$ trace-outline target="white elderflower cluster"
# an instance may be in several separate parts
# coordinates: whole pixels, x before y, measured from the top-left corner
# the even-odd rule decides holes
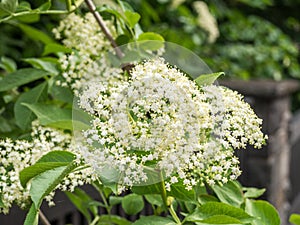
[[[58,150],[65,150],[72,151],[71,139],[71,135],[55,129],[42,127],[36,122],[33,123],[32,141],[22,140],[12,140],[10,139],[0,140],[0,212],[8,213],[12,204],[16,204],[23,208],[25,208],[30,202],[29,190],[30,186],[23,188],[20,182],[19,174],[23,169],[32,165],[38,161],[41,157],[51,151]],[[67,190],[72,191],[77,186],[89,183],[96,179],[91,168],[86,169],[74,172],[68,175],[56,189]],[[52,201],[53,193],[46,197],[46,199],[50,205],[54,203]],[[82,160],[78,153],[78,161]]]
[[[121,69],[112,67],[108,61],[105,53],[112,49],[110,43],[107,39],[97,24],[96,20],[91,13],[87,13],[84,17],[72,13],[62,20],[57,28],[53,29],[53,33],[57,39],[63,39],[62,41],[65,46],[73,50],[70,54],[66,54],[60,57],[59,61],[62,69],[62,80],[57,80],[57,85],[69,87],[73,90],[75,94],[78,94],[78,90],[88,81],[96,77],[103,77],[103,79],[107,81],[107,77],[116,77],[120,78]],[[105,21],[106,25],[114,37],[116,36],[112,21]]]
[[[225,183],[229,180],[235,180],[240,174],[238,161],[233,155],[233,149],[242,146],[247,143],[260,147],[264,141],[264,137],[260,130],[261,122],[250,108],[238,94],[222,87],[213,86],[199,87],[184,74],[176,68],[169,66],[163,59],[157,58],[138,64],[131,70],[131,76],[128,81],[119,81],[114,83],[104,82],[89,84],[80,96],[79,106],[95,118],[91,121],[91,128],[84,131],[83,135],[87,143],[81,147],[81,153],[86,162],[92,166],[95,170],[101,172],[108,168],[118,171],[119,177],[120,190],[131,186],[148,181],[148,170],[161,171],[165,178],[167,188],[181,180],[188,190],[199,182],[202,186],[205,182],[210,184],[219,183]],[[243,112],[238,112],[239,108],[243,108]]]
[[[199,26],[205,30],[208,34],[208,42],[210,43],[214,43],[219,36],[219,31],[218,27],[217,22],[214,16],[211,14],[207,5],[204,1],[195,1],[193,4],[194,9],[195,9],[198,14],[198,22]]]

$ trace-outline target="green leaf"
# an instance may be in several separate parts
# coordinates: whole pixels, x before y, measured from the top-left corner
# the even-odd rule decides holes
[[[243,187],[243,191],[245,191],[244,196],[246,198],[257,198],[264,194],[264,193],[266,190],[264,187],[263,189],[251,188]]]
[[[64,192],[77,209],[84,215],[90,225],[92,219],[90,213],[88,209],[88,206],[85,200],[78,195],[77,195],[74,193],[68,192],[70,191],[66,191]],[[78,189],[77,187],[76,190]]]
[[[20,179],[21,185],[25,188],[27,183],[33,178],[42,173],[49,170],[54,169],[58,167],[65,166],[66,166],[70,163],[62,162],[48,162],[46,163],[38,163],[24,169],[20,172]]]
[[[30,64],[35,68],[40,69],[47,71],[52,75],[58,75],[59,73],[59,72],[56,66],[56,63],[50,62],[46,60],[48,59],[39,58],[41,59],[33,58],[27,58],[22,60]]]
[[[31,182],[30,193],[31,198],[37,208],[39,208],[44,197],[48,195],[50,192],[54,190],[57,185],[61,182],[63,178],[75,168],[75,164],[71,163],[67,166],[63,166],[55,168],[44,172],[40,174],[33,178]]]
[[[197,221],[196,225],[213,224],[218,224],[235,225],[239,225],[246,224],[237,219],[229,216],[223,215],[214,215],[216,216],[212,216],[207,219],[201,220],[202,221]]]
[[[132,190],[132,192],[140,195],[151,194],[159,194],[161,193],[160,189],[160,185],[157,183],[155,184],[148,185],[142,186],[133,186],[131,190]]]
[[[25,33],[27,37],[31,38],[33,40],[41,41],[42,43],[47,44],[53,43],[54,41],[51,37],[39,30],[35,28],[28,25],[23,24],[19,23],[16,25]]]
[[[14,60],[10,58],[3,56],[2,56],[0,60],[0,68],[4,69],[6,72],[11,73],[16,71],[17,67],[17,66]]]
[[[160,35],[156,33],[152,32],[144,32],[146,33],[141,33],[138,37],[137,42],[138,40],[138,44],[142,49],[147,50],[155,51],[160,49],[160,48],[164,47],[164,38]]]
[[[36,209],[35,204],[32,204],[28,213],[27,214],[24,224],[25,225],[38,225],[39,214],[37,208]]]
[[[113,224],[120,225],[131,225],[132,223],[126,219],[116,215],[101,215],[98,221],[101,222],[97,224],[109,224],[109,225],[113,223]]]
[[[110,196],[109,199],[109,204],[112,205],[117,205],[122,203],[122,201],[123,197],[117,196]]]
[[[141,17],[138,13],[129,11],[125,11],[125,14],[124,12],[127,22],[131,28],[135,28],[133,27],[137,24]]]
[[[192,188],[192,190],[187,190],[183,184],[182,182],[179,182],[172,185],[171,186],[171,191],[167,193],[169,194],[168,195],[175,197],[175,198],[180,200],[192,202],[196,202],[196,197],[195,192]]]
[[[155,205],[161,207],[165,206],[164,205],[161,195],[157,194],[147,194],[144,196],[145,198],[150,204]]]
[[[46,125],[58,128],[71,130],[73,129],[72,120],[72,110],[70,109],[66,109],[60,108],[54,105],[50,105],[39,103],[31,104],[23,103],[23,105],[27,107],[34,112],[34,113],[38,118],[41,124],[42,125]]]
[[[74,160],[76,159],[76,155],[73,154],[73,153],[66,151],[52,151],[48,153],[40,158],[37,162],[37,163],[41,163],[46,162],[44,163],[51,162],[61,162],[70,163]]]
[[[51,7],[51,0],[49,0],[49,1],[39,6],[38,9],[40,11],[45,11],[50,9]]]
[[[149,41],[147,40],[162,41],[163,43],[164,39],[160,34],[159,34],[152,32],[143,32],[145,33],[141,33],[138,38],[138,41]]]
[[[230,181],[230,182],[227,183],[221,186],[219,185],[215,185],[211,187],[217,196],[220,200],[220,201],[236,207],[240,207],[240,206],[244,201],[243,194],[239,185],[235,182]]]
[[[14,113],[16,121],[16,123],[22,130],[26,130],[30,128],[31,126],[32,121],[36,118],[32,111],[23,105],[21,104],[24,103],[34,103],[44,101],[47,97],[47,82],[43,82],[43,83],[30,90],[27,92],[21,94],[16,102],[14,106]]]
[[[32,81],[45,77],[50,74],[46,71],[32,68],[24,68],[26,69],[21,69],[7,75],[1,80],[0,81],[0,92],[2,91],[6,91],[24,84],[26,84]]]
[[[205,74],[201,75],[196,78],[195,81],[199,86],[210,85],[214,83],[221,75],[225,75],[225,73],[223,72],[217,72],[219,73]]]
[[[244,223],[248,223],[252,221],[254,218],[241,209],[224,203],[218,202],[207,202],[207,203],[196,208],[196,210],[190,215],[185,218],[189,221],[200,221],[208,219],[215,216],[228,216],[236,219]]]
[[[261,200],[256,201],[252,200],[246,199],[246,204],[245,211],[256,218],[252,223],[252,225],[280,225],[280,218],[277,211],[276,210],[271,204],[265,201]]]
[[[289,222],[295,224],[296,225],[300,225],[300,215],[298,214],[291,214],[290,219],[289,217]]]
[[[128,194],[130,195],[126,195],[122,200],[122,207],[126,214],[131,215],[133,215],[139,213],[144,208],[144,204],[143,197],[139,195],[135,194]]]
[[[176,223],[172,220],[168,218],[164,217],[156,216],[142,216],[142,217],[133,223],[132,225],[176,225]]]
[[[69,88],[68,90],[68,88],[55,85],[52,85],[49,91],[50,93],[54,98],[64,102],[67,103],[73,104],[74,95],[73,94]]]
[[[13,14],[16,10],[18,3],[18,1],[16,0],[1,0],[0,5],[0,17],[3,16]]]
[[[70,152],[64,151],[52,151],[47,154],[43,156],[33,165],[29,167],[27,167],[20,172],[20,181],[22,186],[25,187],[28,182],[34,177],[48,170],[63,166],[67,166],[68,165],[76,158],[74,154]]]
[[[26,11],[30,11],[31,10],[31,6],[29,2],[23,1],[21,1],[18,6],[16,11],[19,12]]]
[[[43,56],[54,53],[60,53],[58,52],[67,53],[71,53],[72,51],[72,50],[68,48],[63,45],[55,43],[49,43],[45,45],[43,53]]]
[[[199,195],[198,198],[198,200],[200,204],[204,204],[208,202],[219,202],[219,200],[215,197],[211,195],[205,194],[201,195]]]

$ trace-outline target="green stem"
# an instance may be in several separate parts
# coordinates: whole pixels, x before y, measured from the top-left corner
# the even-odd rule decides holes
[[[0,19],[0,23],[5,22],[15,17],[23,16],[25,15],[42,14],[66,14],[71,12],[72,11],[62,10],[49,10],[41,11],[37,11],[31,10],[33,11],[25,11],[23,12],[13,13],[10,15],[2,19]]]
[[[98,215],[97,215],[91,223],[90,225],[96,225],[100,218]]]
[[[177,224],[180,225],[182,224],[174,209],[172,204],[170,204],[169,211],[171,215]]]
[[[165,185],[163,178],[161,170],[160,173],[160,184],[159,182],[160,187],[161,195],[163,202],[165,210],[168,210],[168,208],[167,195]]]
[[[178,225],[180,225],[182,224],[174,209],[171,202],[170,205],[167,200],[167,194],[164,181],[163,179],[162,172],[160,172],[160,184],[159,182],[160,186],[161,196],[164,204],[165,210],[168,210],[172,217]]]

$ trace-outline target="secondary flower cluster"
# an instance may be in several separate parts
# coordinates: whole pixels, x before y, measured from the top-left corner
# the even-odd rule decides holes
[[[25,208],[29,202],[29,190],[30,186],[23,188],[20,182],[19,174],[23,169],[32,165],[44,155],[50,151],[57,150],[68,150],[74,152],[71,143],[71,135],[55,129],[43,127],[34,122],[33,127],[33,131],[31,135],[32,139],[31,141],[21,140],[14,140],[8,139],[4,140],[0,140],[0,203],[0,212],[7,213],[14,202],[22,208]],[[67,190],[73,191],[76,186],[82,185],[85,183],[90,183],[97,178],[94,176],[91,168],[87,168],[87,169],[74,172],[68,175],[56,189]],[[45,199],[51,204],[53,204],[52,200],[53,192]],[[82,159],[78,153],[78,159],[82,161]]]
[[[264,142],[265,138],[260,129],[262,121],[257,117],[247,103],[243,101],[241,96],[226,88],[212,85],[203,87],[199,86],[176,68],[169,66],[162,58],[157,58],[135,65],[130,74],[131,76],[127,81],[121,80],[114,82],[101,82],[89,84],[80,96],[79,106],[95,118],[91,121],[91,128],[84,131],[83,134],[86,139],[86,144],[80,148],[85,161],[100,173],[109,168],[119,173],[120,192],[124,188],[149,182],[149,171],[158,171],[164,175],[168,189],[172,183],[182,182],[188,190],[198,183],[202,185],[206,182],[210,184],[221,183],[236,179],[240,173],[238,160],[233,154],[233,148],[245,147],[247,143],[260,147]]]
[[[76,95],[84,83],[96,77],[103,77],[104,80],[108,80],[108,77],[120,76],[120,69],[111,67],[105,54],[111,49],[110,43],[105,36],[99,27],[95,19],[91,13],[84,14],[84,17],[72,13],[62,20],[57,28],[53,29],[54,34],[57,39],[63,38],[62,43],[68,48],[72,50],[71,54],[66,54],[60,57],[59,61],[63,72],[61,80],[57,80],[57,84],[63,86],[70,87]],[[105,21],[105,23],[114,37],[117,36],[111,21]]]

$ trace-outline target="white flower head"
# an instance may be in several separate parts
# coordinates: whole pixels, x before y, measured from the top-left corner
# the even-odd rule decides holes
[[[248,142],[259,147],[263,142],[264,138],[259,127],[261,122],[237,94],[222,87],[212,86],[199,87],[178,69],[169,65],[161,58],[154,58],[135,65],[131,72],[130,80],[120,80],[113,83],[109,82],[100,82],[89,85],[80,95],[79,104],[81,108],[92,115],[91,127],[83,132],[86,142],[81,148],[85,161],[101,174],[111,174],[114,181],[118,182],[122,190],[128,186],[149,184],[151,182],[158,182],[162,174],[169,184],[183,182],[188,189],[198,183],[202,184],[206,182],[222,183],[239,176],[238,162],[233,155],[233,149],[242,146]],[[234,127],[235,120],[241,119],[235,110],[240,110],[238,104],[245,106],[244,113],[250,117],[242,118],[241,129]],[[243,121],[248,123],[246,128],[242,126]],[[109,168],[113,172],[103,172]],[[228,102],[233,97],[234,103]],[[252,132],[259,132],[256,136]],[[249,131],[244,130],[252,127]]]

